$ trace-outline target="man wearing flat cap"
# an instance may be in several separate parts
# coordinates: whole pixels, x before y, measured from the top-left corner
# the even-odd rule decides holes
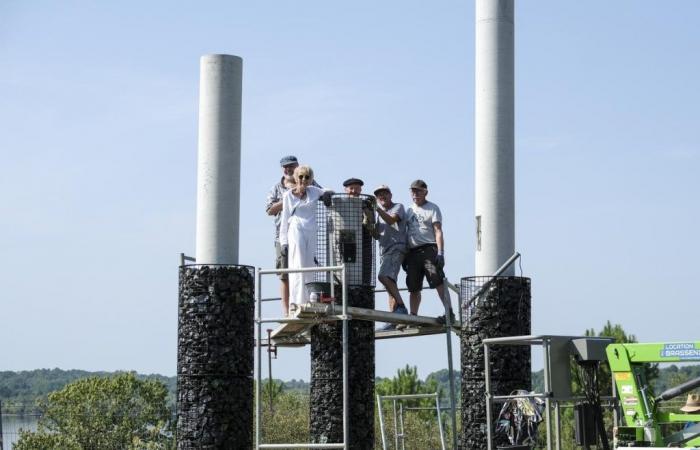
[[[367,199],[366,203],[363,207],[363,224],[368,232],[374,237],[376,238],[375,219],[374,215],[375,203],[374,197],[370,196]],[[343,182],[344,190],[347,195],[351,197],[359,197],[362,192],[362,187],[364,183],[360,178],[349,178]]]
[[[362,248],[363,254],[371,254],[374,243],[372,238],[378,238],[377,234],[375,212],[376,202],[374,197],[370,196],[366,196],[363,202],[362,211],[363,216],[362,219],[363,230],[362,237]],[[344,191],[350,197],[360,197],[364,183],[361,179],[353,177],[343,181]],[[369,281],[372,277],[371,272],[372,265],[365,264],[363,267],[363,280]]]
[[[279,182],[272,186],[267,195],[265,207],[266,213],[274,218],[275,232],[275,238],[274,242],[276,251],[275,267],[278,269],[283,269],[288,267],[287,255],[283,254],[279,239],[282,207],[282,198],[285,192],[294,186],[294,171],[299,165],[297,158],[292,155],[281,157],[280,164],[282,171],[282,176]],[[288,316],[289,300],[289,284],[287,274],[280,274],[281,285],[280,290],[283,314]],[[320,187],[315,181],[311,184]]]
[[[429,287],[437,290],[445,308],[446,314],[437,318],[444,324],[448,313],[453,324],[455,321],[451,306],[444,293],[444,242],[441,211],[437,205],[427,200],[428,187],[424,180],[417,179],[410,186],[413,203],[407,210],[407,230],[409,251],[406,257],[406,267],[407,275],[406,282],[410,295],[410,314],[417,314],[420,304],[423,279],[427,279]]]
[[[349,178],[343,182],[345,193],[351,196],[356,197],[360,195],[362,191],[362,187],[364,183],[361,179],[355,178]]]
[[[397,278],[406,253],[406,214],[403,204],[392,202],[392,193],[388,185],[380,185],[373,191],[378,203],[377,212],[378,216],[377,229],[380,253],[380,262],[378,278],[387,290],[390,311],[399,314],[409,314],[397,286]],[[379,329],[385,331],[396,329],[396,325],[389,323]]]

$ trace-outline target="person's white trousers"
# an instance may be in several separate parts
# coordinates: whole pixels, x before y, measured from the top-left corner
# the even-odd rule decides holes
[[[288,239],[288,267],[291,269],[296,268],[313,267],[316,265],[314,260],[317,244],[317,232],[316,227],[312,227],[304,228],[294,216],[289,220]],[[298,305],[308,302],[310,295],[306,287],[306,283],[314,280],[314,272],[305,272],[303,273],[289,273],[290,303],[294,303]]]

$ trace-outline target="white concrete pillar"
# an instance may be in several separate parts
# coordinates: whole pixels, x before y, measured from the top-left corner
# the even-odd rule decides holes
[[[477,276],[491,275],[515,252],[514,212],[514,0],[476,0],[475,121],[475,207],[477,243],[475,267]],[[503,275],[513,275],[515,267],[511,267]]]
[[[238,264],[240,187],[242,61],[240,57],[228,55],[204,55],[200,61],[200,89],[197,186],[196,264]]]

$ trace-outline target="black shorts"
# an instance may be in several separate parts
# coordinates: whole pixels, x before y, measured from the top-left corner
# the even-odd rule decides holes
[[[406,257],[406,284],[409,292],[417,292],[422,290],[423,278],[426,277],[430,288],[435,288],[442,285],[445,277],[443,269],[435,264],[435,260],[437,256],[437,245],[431,245],[430,244],[410,249]]]
[[[288,256],[281,256],[281,245],[278,240],[275,243],[276,255],[275,269],[284,269],[288,268]],[[283,273],[278,275],[281,280],[288,280],[288,273]]]

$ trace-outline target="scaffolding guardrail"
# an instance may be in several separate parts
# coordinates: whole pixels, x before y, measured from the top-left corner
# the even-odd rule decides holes
[[[403,418],[403,404],[400,404],[400,416],[401,432],[398,431],[397,411],[396,410],[397,400],[403,400],[427,398],[434,398],[441,445],[442,450],[446,450],[446,446],[444,437],[444,433],[441,416],[441,411],[439,393],[437,392],[430,394],[421,394],[383,395],[377,395],[377,401],[383,450],[387,450],[386,435],[384,425],[382,407],[382,401],[393,400],[394,425],[395,431],[395,449],[399,450],[399,438],[401,438],[401,447],[405,450]],[[453,430],[454,435],[457,430]]]
[[[573,339],[583,339],[611,341],[611,338],[576,336],[541,335],[526,335],[483,339],[485,368],[484,373],[486,404],[486,416],[487,450],[493,450],[493,424],[492,409],[494,401],[501,403],[512,399],[521,398],[534,398],[544,400],[544,419],[546,430],[546,450],[552,450],[554,445],[555,450],[561,450],[561,431],[560,402],[573,401],[584,398],[567,395],[557,395],[553,388],[552,377],[553,341],[569,341]],[[544,384],[542,393],[531,392],[527,394],[505,395],[494,395],[491,390],[490,355],[489,347],[497,345],[531,346],[538,345],[542,347],[544,364],[543,371]],[[554,410],[554,430],[552,430],[551,416],[552,405]],[[613,396],[600,398],[614,401],[614,391]]]
[[[255,288],[256,302],[256,348],[257,352],[256,367],[257,380],[255,405],[256,421],[255,437],[256,441],[256,450],[267,449],[301,448],[324,449],[349,449],[349,424],[348,420],[349,410],[348,356],[348,327],[346,274],[345,265],[335,266],[294,269],[277,269],[265,270],[258,268],[256,272],[256,284]],[[302,273],[304,272],[317,272],[340,273],[342,292],[342,313],[335,318],[342,321],[342,330],[343,404],[343,443],[316,444],[306,443],[282,444],[261,444],[261,425],[262,415],[261,406],[262,364],[262,323],[295,321],[297,319],[262,319],[262,306],[261,287],[263,275],[275,275],[283,273]],[[330,283],[331,297],[335,297],[334,292],[334,283]]]

